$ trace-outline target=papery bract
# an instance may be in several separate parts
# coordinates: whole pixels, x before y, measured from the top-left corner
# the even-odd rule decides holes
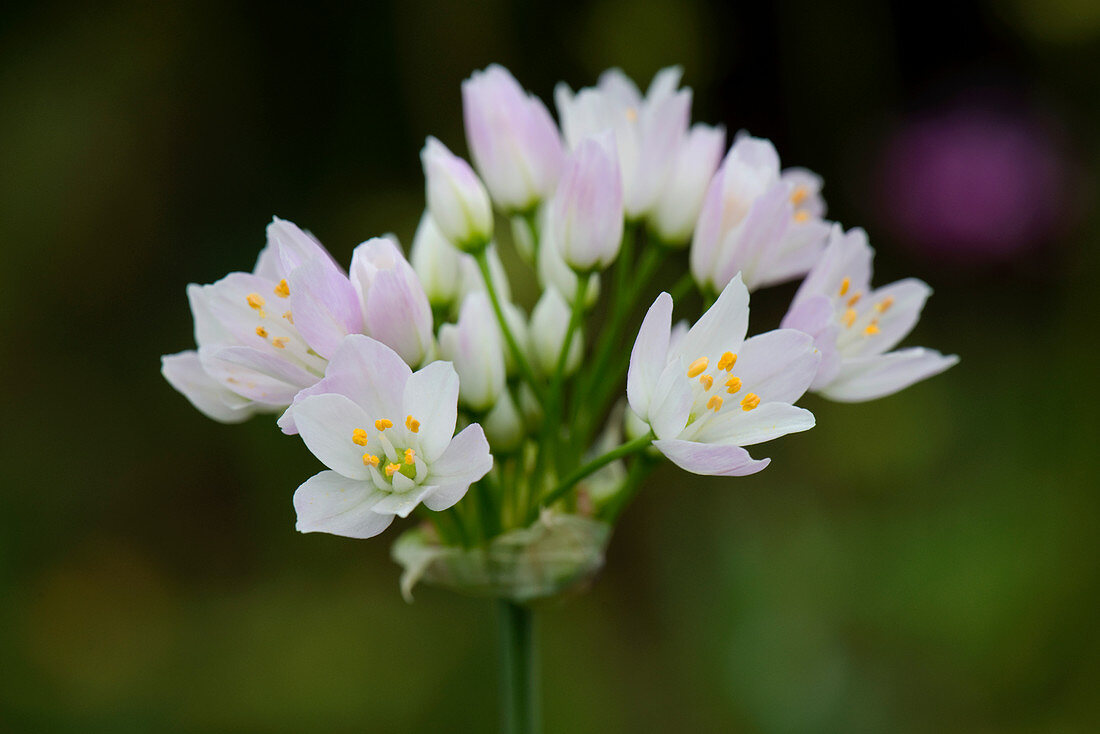
[[[801,330],[812,336],[824,358],[811,389],[830,399],[848,402],[865,401],[888,395],[941,372],[958,362],[958,357],[919,347],[890,351],[914,328],[931,290],[923,281],[909,278],[875,289],[870,288],[873,253],[864,230],[857,228],[845,232],[838,224],[833,226],[824,255],[801,285],[783,322],[783,326]]]
[[[815,376],[820,357],[809,336],[793,329],[781,329],[745,339],[748,320],[748,292],[738,275],[726,287],[713,305],[691,328],[677,345],[671,346],[672,298],[663,292],[649,310],[641,326],[631,354],[627,388],[629,404],[635,413],[650,426],[657,439],[652,444],[679,467],[696,474],[741,476],[761,471],[770,460],[754,460],[743,447],[814,427],[814,417],[810,412],[792,405],[806,391]]]

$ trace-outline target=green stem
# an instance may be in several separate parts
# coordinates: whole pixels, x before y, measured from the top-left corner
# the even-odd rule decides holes
[[[579,481],[615,460],[647,448],[654,439],[653,433],[649,431],[646,435],[625,443],[581,466],[559,483],[557,487],[545,496],[540,504],[544,506],[549,506],[567,494]],[[528,519],[533,522],[534,517]]]
[[[490,300],[508,347],[523,377],[527,381],[540,403],[545,403],[545,396],[541,384],[536,378],[532,369],[516,339],[505,316],[494,282],[486,250],[482,249],[475,257],[486,286]]]
[[[541,719],[537,651],[533,616],[533,612],[528,608],[507,600],[499,600],[499,631],[498,644],[501,678],[501,717],[502,731],[508,734],[539,734],[541,730]]]
[[[635,458],[632,463],[622,487],[604,509],[603,516],[607,522],[613,524],[621,513],[638,492],[644,479],[648,475],[654,464],[651,458],[644,454]]]

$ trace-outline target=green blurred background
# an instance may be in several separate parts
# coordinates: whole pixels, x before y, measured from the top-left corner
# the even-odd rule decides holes
[[[440,4],[408,0],[308,12],[280,3],[6,3],[0,13],[0,374],[3,378],[0,511],[0,732],[348,732],[491,731],[497,719],[492,605],[421,587],[412,606],[402,601],[388,547],[396,531],[370,543],[293,532],[292,490],[319,466],[300,444],[281,437],[264,417],[234,428],[206,421],[159,377],[159,355],[193,345],[184,286],[251,267],[273,213],[312,229],[344,263],[359,240],[391,230],[408,243],[424,201],[417,151],[429,132],[462,152],[460,80],[496,60],[548,101],[557,79],[583,86],[616,64],[644,83],[661,65],[681,63],[696,94],[694,117],[775,139],[785,162],[823,173],[832,218],[869,228],[880,282],[915,274],[937,289],[910,341],[963,355],[951,372],[880,402],[848,406],[808,398],[819,427],[759,448],[774,464],[747,480],[706,480],[663,470],[622,518],[603,573],[589,593],[543,610],[541,626],[547,732],[1092,732],[1100,728],[1100,670],[1097,457],[1100,220],[1095,211],[1100,134],[1100,5],[1092,0],[929,3],[725,3],[690,0],[609,0],[568,8],[559,2]],[[792,286],[754,298],[754,331],[776,325]],[[938,151],[946,151],[946,169],[926,170]],[[954,138],[957,120],[983,122]],[[923,204],[948,190],[940,209]]]

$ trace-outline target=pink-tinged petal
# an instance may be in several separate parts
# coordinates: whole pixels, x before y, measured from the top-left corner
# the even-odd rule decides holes
[[[673,300],[668,293],[662,292],[650,307],[640,327],[631,353],[627,381],[627,395],[630,406],[639,415],[644,416],[648,413],[651,397],[668,358]]]
[[[176,354],[163,356],[161,372],[170,385],[183,395],[192,405],[209,418],[224,423],[238,423],[248,419],[257,412],[256,406],[229,390],[221,383],[210,377],[203,368],[196,351],[186,351]]]
[[[686,368],[682,360],[677,359],[667,364],[661,374],[653,393],[649,408],[648,420],[657,438],[668,438],[677,436],[683,431],[690,416],[693,402],[692,382],[685,376]]]
[[[331,471],[323,471],[312,477],[300,486],[295,493],[293,501],[297,516],[296,529],[300,532],[322,532],[347,537],[362,539],[378,535],[393,522],[393,514],[378,514],[373,508],[387,495],[369,483],[349,479]]]
[[[208,287],[195,284],[188,284],[186,291],[193,317],[195,342],[199,346],[205,346],[235,343],[237,338],[219,322],[211,310],[210,300],[214,295]]]
[[[262,325],[266,327],[278,323],[279,314],[273,310],[273,302],[279,300],[273,291],[274,283],[248,273],[231,273],[213,284],[204,286],[190,292],[193,312],[196,316],[204,310],[216,323],[223,336],[219,338],[204,324],[201,330],[209,333],[196,333],[196,341],[202,346],[209,344],[226,344],[230,342],[224,335],[231,335],[231,341],[242,344],[263,344],[264,340],[256,334],[256,327]],[[266,308],[254,308],[249,305],[249,297],[253,293],[265,300]]]
[[[743,340],[747,331],[749,311],[749,297],[748,292],[740,277],[736,276],[729,281],[714,304],[692,327],[679,346],[678,350],[688,364],[703,355],[714,361],[725,351],[736,351]]]
[[[294,409],[294,419],[300,435],[309,450],[329,468],[349,478],[367,482],[372,475],[362,459],[364,453],[381,454],[381,446],[371,446],[377,440],[372,417],[353,401],[345,396],[332,393],[307,397],[297,402]],[[353,435],[358,428],[367,431],[369,438],[366,446],[360,446],[353,442]]]
[[[469,485],[481,479],[492,467],[494,461],[482,428],[479,424],[471,424],[453,438],[445,451],[431,466],[429,478],[432,484],[440,486],[459,484]]]
[[[772,256],[762,261],[757,278],[757,289],[790,281],[808,273],[819,260],[824,249],[831,224],[819,219],[811,219],[806,221],[795,221],[787,226],[779,246],[774,248]]]
[[[845,360],[842,364],[839,376],[831,383],[819,391],[824,397],[841,402],[860,402],[880,398],[897,392],[915,383],[945,371],[959,361],[958,355],[943,355],[936,351],[919,347],[915,347],[884,354]]]
[[[770,463],[770,459],[754,460],[745,449],[734,445],[700,443],[676,439],[654,441],[654,446],[675,464],[685,470],[696,474],[716,476],[743,476],[759,472]]]
[[[240,395],[270,406],[288,406],[298,391],[315,383],[319,378],[307,371],[275,355],[264,353],[250,347],[201,347],[198,352],[204,370],[215,380],[224,384]]]
[[[756,290],[767,280],[769,261],[773,250],[784,238],[793,221],[793,209],[784,186],[776,183],[754,201],[740,226],[727,236],[721,253],[717,259],[713,283],[715,287],[721,287],[740,270],[747,289]]]
[[[370,415],[376,418],[388,418],[396,424],[404,419],[402,400],[406,383],[413,372],[395,351],[379,341],[366,336],[353,334],[344,339],[329,363],[324,378],[329,391],[346,395],[355,401]]]
[[[309,233],[303,230],[292,222],[275,217],[267,228],[268,247],[273,247],[278,253],[281,272],[283,278],[300,265],[316,260],[327,261],[336,266],[335,262],[325,248]]]
[[[422,502],[429,509],[435,511],[440,511],[445,510],[451,507],[464,497],[469,489],[470,484],[458,483],[430,488],[433,490],[424,496]]]
[[[799,330],[814,338],[814,344],[821,354],[821,359],[811,389],[819,388],[834,379],[840,369],[841,357],[836,345],[838,328],[834,318],[834,309],[831,299],[822,295],[814,295],[792,306],[781,322],[781,328]]]
[[[716,260],[723,238],[722,226],[723,222],[723,170],[719,170],[711,180],[705,195],[700,213],[696,223],[689,254],[690,269],[696,282],[701,285],[709,283],[716,264]]]
[[[420,364],[426,356],[431,339],[432,318],[430,305],[423,290],[416,280],[416,288],[411,287],[410,279],[395,270],[382,270],[375,275],[366,298],[367,328],[371,336],[394,349],[407,362],[414,366]]]
[[[805,431],[815,426],[815,417],[810,411],[781,402],[770,402],[762,404],[750,411],[737,410],[726,421],[715,421],[696,437],[698,441],[710,443],[727,443],[746,446],[768,441],[791,433]]]
[[[854,228],[845,233],[841,225],[833,225],[828,237],[825,249],[817,263],[811,270],[799,288],[792,303],[797,304],[814,295],[823,295],[830,298],[840,298],[844,278],[849,279],[843,295],[848,298],[855,293],[869,289],[874,252],[870,247],[864,229]]]
[[[447,448],[453,435],[457,419],[457,404],[459,389],[459,378],[452,363],[437,361],[412,374],[405,386],[403,401],[407,414],[419,422],[417,437],[424,459],[430,463],[439,458]],[[402,430],[407,416],[400,416]]]
[[[436,487],[429,485],[411,487],[405,491],[396,491],[388,494],[373,507],[376,512],[387,514],[391,516],[396,515],[403,518],[408,516],[415,508]],[[407,480],[403,475],[395,474],[395,480],[400,477]],[[399,482],[395,481],[395,487]]]
[[[793,329],[779,329],[752,337],[744,342],[737,354],[737,361],[731,372],[742,380],[742,395],[751,392],[756,394],[762,402],[775,402],[792,403],[804,394],[816,376],[821,355],[814,347],[813,338],[807,334]]]
[[[328,261],[314,260],[296,268],[289,273],[290,303],[295,325],[302,336],[316,352],[327,358],[332,357],[345,335],[362,332],[362,314],[355,291],[347,277]]]
[[[869,338],[857,339],[855,343],[863,349],[854,349],[849,352],[851,356],[883,353],[893,348],[912,331],[932,290],[926,283],[914,278],[908,278],[877,289],[863,297],[868,300],[866,308],[870,309],[877,322],[878,331]]]

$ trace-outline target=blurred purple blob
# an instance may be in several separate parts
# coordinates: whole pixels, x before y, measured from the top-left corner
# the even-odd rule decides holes
[[[897,237],[925,255],[944,256],[966,261],[995,261],[1009,259],[1050,238],[1066,223],[1071,202],[1067,199],[1071,169],[1058,135],[1033,113],[970,104],[960,105],[910,118],[888,138],[881,164],[879,197],[886,217]]]

